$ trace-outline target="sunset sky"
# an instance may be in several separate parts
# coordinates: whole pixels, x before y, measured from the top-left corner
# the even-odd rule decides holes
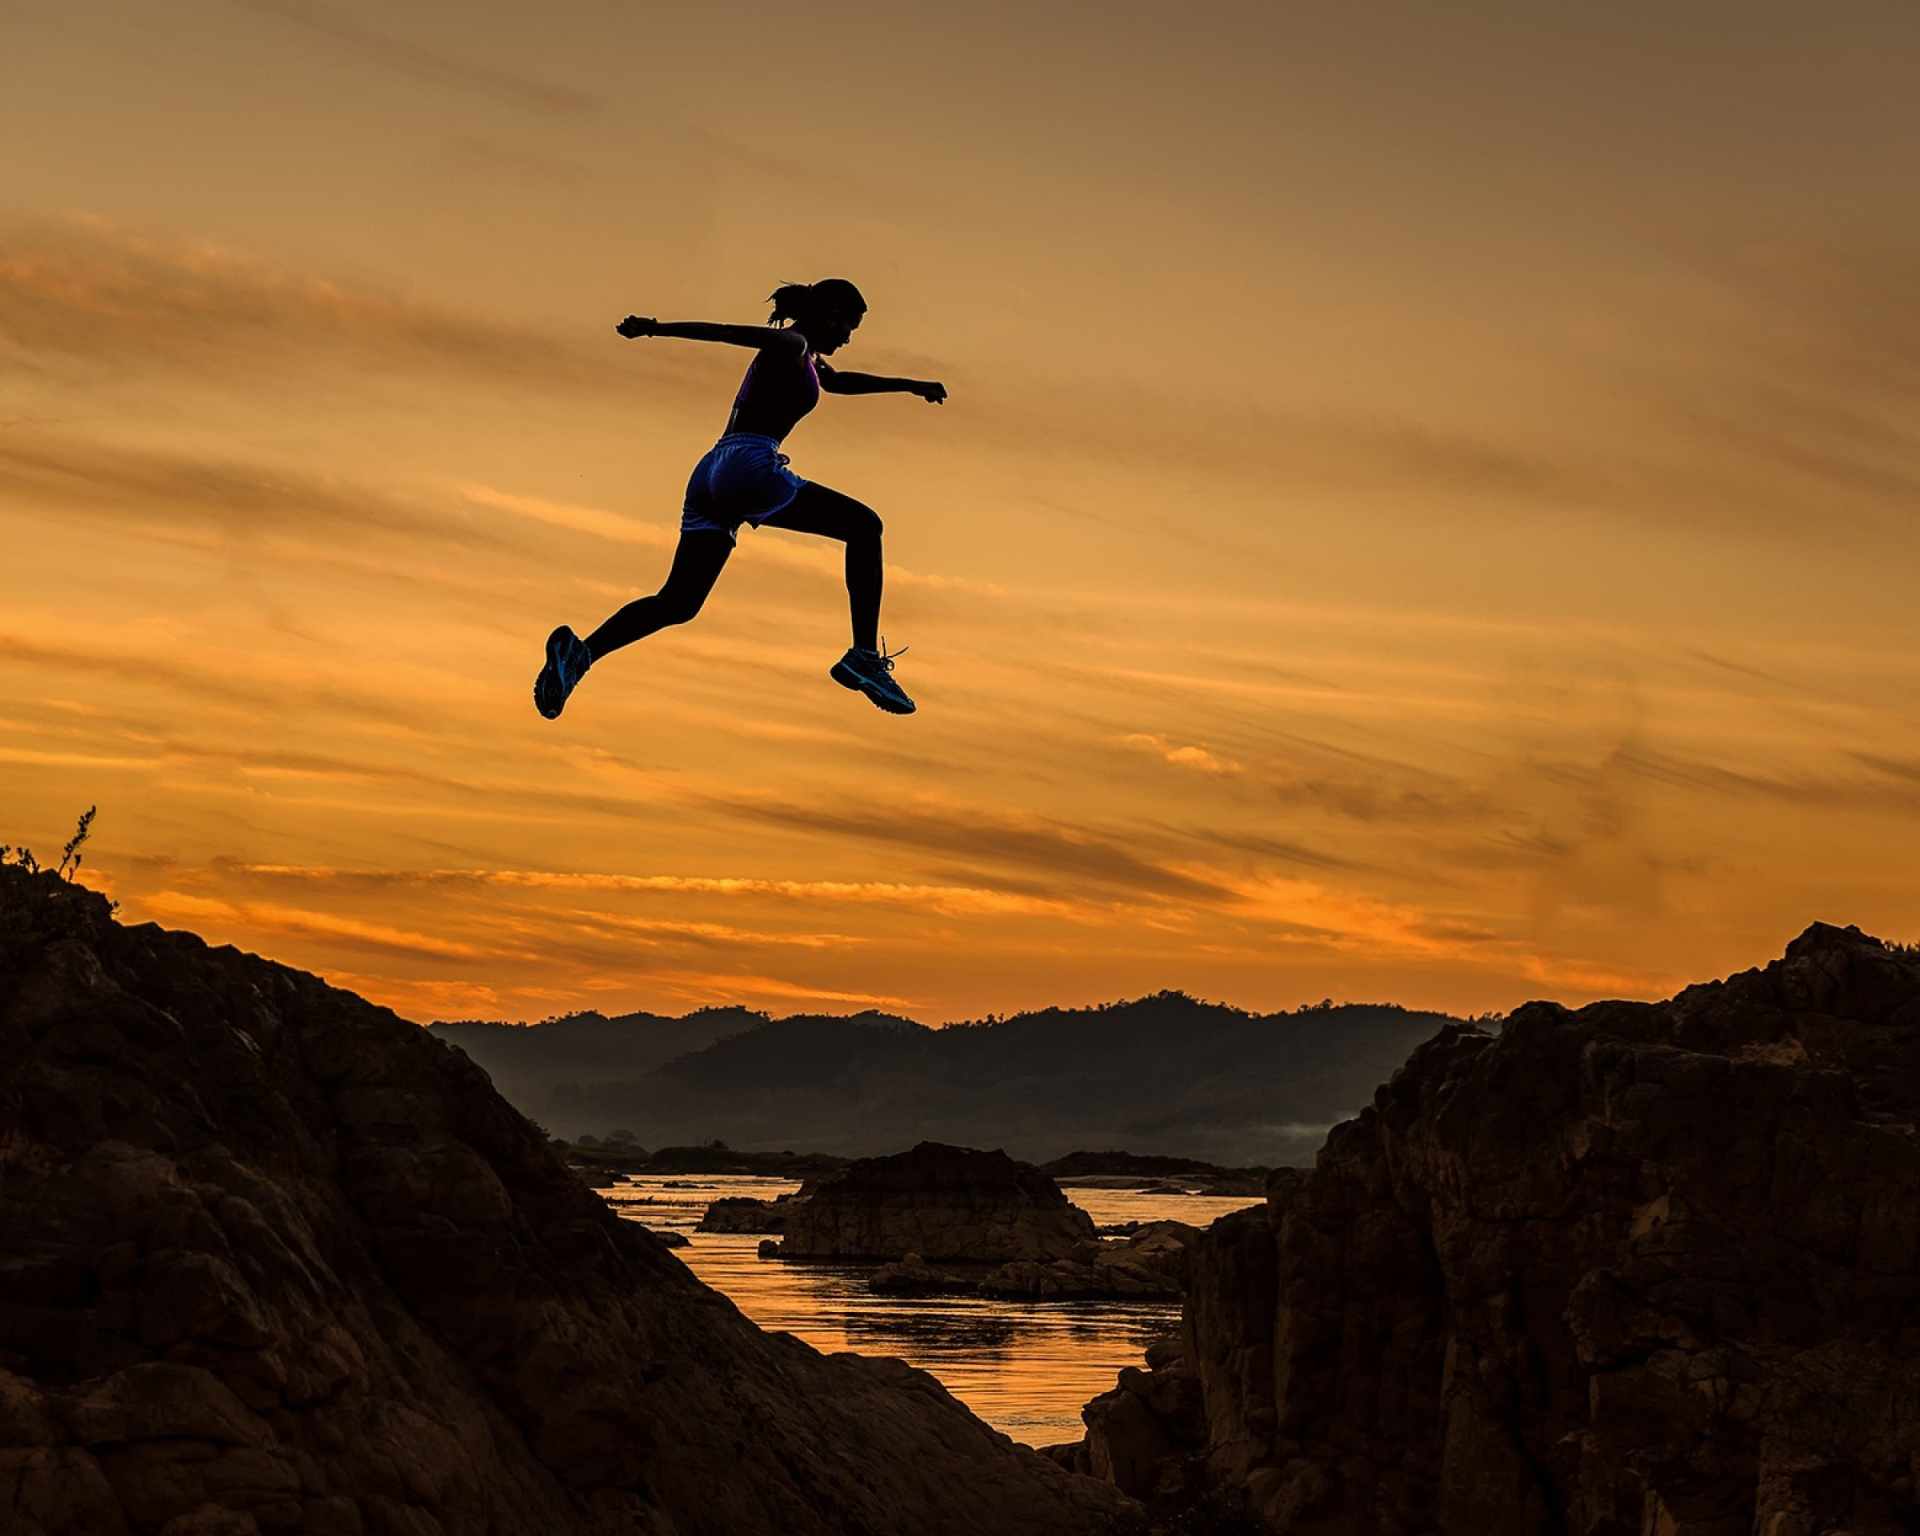
[[[49,858],[97,802],[83,879],[149,919],[311,970],[420,1020],[741,1003],[779,1013],[881,1006],[929,1022],[1177,989],[1263,1011],[1328,997],[1480,1012],[1535,998],[1653,997],[1768,960],[1815,918],[1920,940],[1920,127],[1913,0],[1222,4],[784,6],[239,0],[156,6],[23,0],[0,23],[0,838]],[[599,664],[556,723],[538,717],[529,690],[556,622],[585,631],[665,574],[688,470],[722,429],[746,350],[613,334],[622,315],[759,323],[779,282],[850,277],[871,309],[837,367],[943,381],[950,400],[827,397],[784,444],[795,471],[866,500],[887,522],[884,633],[920,713],[892,718],[825,676],[849,638],[837,545],[750,530],[702,616]]]

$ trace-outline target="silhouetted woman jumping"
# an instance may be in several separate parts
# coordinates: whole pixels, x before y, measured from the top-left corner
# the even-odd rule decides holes
[[[846,544],[845,576],[851,606],[852,646],[828,671],[835,682],[864,693],[882,710],[908,715],[917,707],[891,675],[895,660],[876,643],[882,584],[881,518],[862,502],[791,472],[777,446],[824,393],[910,392],[938,404],[947,396],[942,384],[835,371],[823,359],[851,339],[867,308],[854,284],[835,277],[811,284],[784,284],[770,296],[774,307],[767,326],[660,321],[629,315],[616,329],[624,338],[668,337],[720,342],[755,348],[722,436],[695,466],[686,488],[680,537],[669,574],[658,592],[624,605],[583,641],[565,624],[554,630],[546,643],[546,661],[533,686],[536,706],[545,718],[556,718],[589,666],[610,652],[698,614],[734,548],[738,525],[769,526],[839,539]]]

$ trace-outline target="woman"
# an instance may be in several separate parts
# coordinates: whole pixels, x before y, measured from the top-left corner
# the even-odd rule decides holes
[[[624,338],[668,337],[721,342],[755,349],[722,436],[695,467],[687,485],[678,547],[661,590],[625,605],[582,641],[566,624],[554,630],[546,645],[546,661],[534,684],[535,704],[543,716],[556,719],[586,670],[606,653],[696,616],[732,552],[739,524],[782,528],[841,540],[846,545],[845,572],[852,618],[852,646],[828,671],[834,681],[867,695],[882,710],[908,715],[917,707],[891,675],[895,660],[876,644],[882,585],[881,520],[871,508],[835,490],[792,474],[778,445],[823,393],[911,392],[936,405],[947,395],[942,384],[835,371],[823,359],[848,342],[866,310],[865,301],[852,283],[837,277],[810,284],[784,284],[770,296],[774,307],[767,326],[670,322],[629,315],[616,329]]]

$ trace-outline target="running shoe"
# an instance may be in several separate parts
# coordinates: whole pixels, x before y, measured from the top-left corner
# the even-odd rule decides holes
[[[879,651],[852,646],[830,670],[830,676],[844,687],[865,693],[878,708],[897,714],[912,714],[918,707],[891,676],[896,656],[906,654],[908,647],[890,655],[884,651],[884,639]]]
[[[546,661],[534,684],[534,700],[541,715],[549,719],[559,718],[568,697],[592,664],[592,657],[585,643],[564,623],[553,631],[546,642]]]

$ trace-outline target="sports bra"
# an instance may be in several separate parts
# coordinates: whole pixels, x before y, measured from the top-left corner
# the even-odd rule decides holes
[[[803,416],[816,407],[821,391],[812,351],[797,359],[786,353],[776,350],[759,352],[751,359],[733,403],[726,431],[762,433],[778,439],[784,438]]]

